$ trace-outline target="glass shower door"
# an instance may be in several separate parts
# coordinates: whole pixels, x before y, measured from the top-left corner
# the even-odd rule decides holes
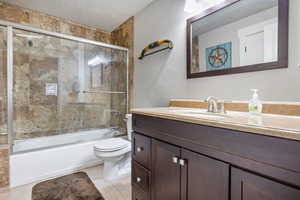
[[[71,137],[58,139],[53,142],[47,142],[45,145],[40,139],[37,145],[33,145],[25,147],[26,141],[33,139],[38,139],[53,136],[62,136],[68,134],[80,133],[86,131],[112,128],[119,131],[115,133],[121,133],[126,131],[125,124],[123,119],[127,111],[127,52],[125,51],[80,42],[22,30],[13,29],[13,60],[14,64],[13,69],[13,141],[13,152],[18,152],[35,150],[63,145],[76,142]],[[89,135],[87,135],[79,141],[89,141]]]
[[[7,145],[8,143],[7,119],[7,91],[7,77],[6,73],[7,63],[7,31],[5,27],[0,27],[0,146],[3,145]]]

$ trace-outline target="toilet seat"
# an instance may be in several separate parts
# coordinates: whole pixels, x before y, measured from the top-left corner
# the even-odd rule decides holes
[[[108,151],[104,152],[106,151],[100,151],[96,149],[94,151],[96,156],[103,159],[113,159],[115,158],[124,156],[126,154],[131,152],[131,145],[123,149],[115,151],[107,152]]]
[[[94,149],[99,152],[112,152],[124,149],[128,147],[131,143],[128,141],[122,138],[112,138],[108,139],[102,140],[98,142],[94,145]]]

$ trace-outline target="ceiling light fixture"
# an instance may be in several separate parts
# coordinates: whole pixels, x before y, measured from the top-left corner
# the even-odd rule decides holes
[[[186,0],[185,3],[184,11],[188,13],[191,13],[195,11],[199,5],[197,1],[195,0]]]
[[[196,12],[200,12],[204,10],[214,6],[224,1],[225,0],[186,0],[185,2],[185,6],[184,11],[188,13],[192,13],[198,11]]]
[[[88,66],[93,67],[94,67],[100,64],[104,64],[108,62],[109,61],[105,58],[101,56],[102,57],[98,56],[96,56],[94,57],[88,61]]]

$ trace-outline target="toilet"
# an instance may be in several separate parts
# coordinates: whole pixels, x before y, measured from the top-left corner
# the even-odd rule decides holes
[[[98,142],[94,145],[94,150],[96,157],[100,158],[104,163],[103,177],[107,180],[113,180],[121,177],[130,173],[131,165],[131,145],[132,121],[132,117],[131,113],[126,115],[127,123],[127,128],[128,140],[124,138],[119,137],[102,140]]]

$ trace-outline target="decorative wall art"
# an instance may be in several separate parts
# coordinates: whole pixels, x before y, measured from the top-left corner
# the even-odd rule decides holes
[[[224,69],[227,69],[232,67],[232,43],[230,42],[222,44],[221,44],[207,48],[206,49],[206,70],[209,71]]]

